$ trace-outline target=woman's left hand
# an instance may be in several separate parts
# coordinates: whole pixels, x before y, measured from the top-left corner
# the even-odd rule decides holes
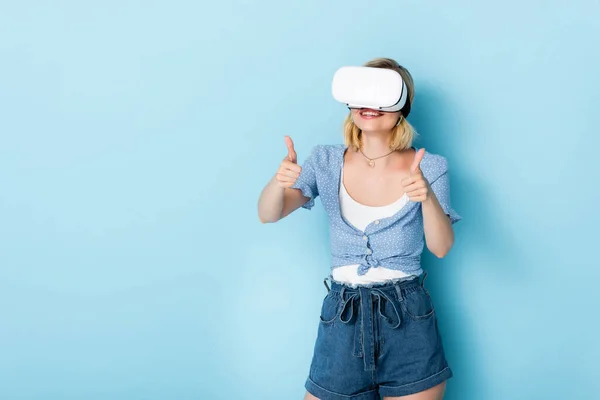
[[[415,157],[410,169],[411,173],[409,177],[403,179],[402,184],[410,200],[414,202],[423,202],[429,198],[431,190],[429,183],[425,177],[424,177],[420,168],[420,163],[422,160],[426,150],[422,147],[415,155]]]

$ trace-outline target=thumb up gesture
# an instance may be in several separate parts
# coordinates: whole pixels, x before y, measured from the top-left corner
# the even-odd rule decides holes
[[[402,180],[402,184],[406,193],[411,201],[416,202],[422,202],[428,199],[431,189],[427,180],[423,175],[420,168],[420,164],[425,153],[425,149],[421,148],[415,155],[415,157],[410,169],[410,175]]]
[[[288,188],[294,185],[302,170],[301,166],[297,165],[297,155],[295,151],[293,141],[289,136],[285,136],[286,146],[287,144],[288,153],[281,163],[279,168],[276,174],[276,179],[279,187],[284,188]]]

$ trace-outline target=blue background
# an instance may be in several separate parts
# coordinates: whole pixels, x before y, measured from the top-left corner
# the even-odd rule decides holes
[[[598,375],[598,236],[600,195],[598,157],[600,114],[599,2],[505,1],[496,3],[468,1],[289,2],[269,1],[111,1],[0,2],[0,399],[302,399],[316,331],[329,260],[327,220],[320,201],[312,211],[300,210],[276,224],[260,225],[257,214],[257,197],[286,154],[284,134],[294,138],[300,163],[316,143],[341,143],[341,124],[347,110],[330,97],[330,80],[336,68],[382,56],[395,58],[412,72],[416,82],[416,98],[410,119],[421,135],[416,145],[449,158],[453,206],[465,218],[455,226],[457,243],[444,260],[426,253],[423,260],[454,378],[448,382],[447,400],[589,399],[600,390]]]

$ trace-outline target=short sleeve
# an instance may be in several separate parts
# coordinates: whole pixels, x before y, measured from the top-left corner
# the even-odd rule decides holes
[[[431,188],[445,213],[449,216],[452,224],[453,224],[461,220],[463,218],[451,207],[450,191],[450,187],[448,174],[448,170],[446,169],[434,182],[430,184]]]
[[[295,184],[290,187],[293,188],[300,189],[303,195],[309,199],[302,207],[309,210],[314,206],[314,199],[319,196],[316,175],[316,160],[317,146],[315,146],[307,158],[301,166],[302,170]]]

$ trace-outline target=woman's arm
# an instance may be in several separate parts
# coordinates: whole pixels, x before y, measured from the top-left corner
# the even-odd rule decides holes
[[[439,258],[444,257],[450,250],[454,243],[454,232],[452,226],[453,222],[457,221],[462,218],[452,210],[449,204],[449,183],[447,173],[447,164],[444,171],[431,185],[424,176],[420,168],[420,163],[425,153],[425,149],[421,149],[415,154],[415,158],[411,170],[411,175],[403,180],[403,184],[408,195],[411,201],[422,203],[422,208],[424,231],[427,248],[435,255]],[[442,198],[438,199],[437,192]]]
[[[288,150],[288,154],[282,162],[276,174],[265,187],[261,193],[258,203],[258,212],[259,218],[262,223],[269,223],[277,222],[308,202],[310,198],[303,195],[302,190],[296,186],[299,178],[303,176],[305,180],[312,175],[312,168],[303,168],[297,164],[297,157],[292,139],[288,136],[285,137]],[[316,187],[316,183],[312,186]]]
[[[306,203],[310,199],[302,195],[301,190],[293,188],[283,188],[278,185],[276,177],[273,177],[265,187],[261,193],[258,204],[258,210],[259,218],[262,223],[274,223],[285,217]]]
[[[450,219],[440,204],[433,190],[430,189],[427,199],[422,202],[422,210],[424,227],[424,231],[427,248],[435,255],[439,258],[444,257],[451,249],[454,243],[454,233]]]

